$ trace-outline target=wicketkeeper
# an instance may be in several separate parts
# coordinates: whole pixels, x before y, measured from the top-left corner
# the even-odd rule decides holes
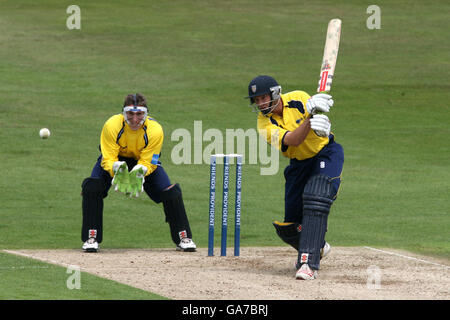
[[[285,94],[281,94],[281,87],[274,78],[267,76],[258,76],[249,83],[248,90],[248,97],[258,113],[257,130],[268,142],[278,148],[284,156],[290,158],[290,164],[284,169],[285,183],[285,215],[283,223],[275,221],[274,226],[281,239],[298,250],[298,254],[296,279],[312,280],[316,278],[321,258],[330,252],[330,246],[325,241],[325,234],[327,230],[327,221],[331,206],[336,198],[340,186],[344,157],[343,149],[340,144],[335,142],[334,136],[331,132],[331,124],[328,117],[322,113],[328,113],[333,104],[331,95],[320,93],[311,97],[304,91],[293,91]]]
[[[148,109],[146,100],[143,95],[137,93],[128,95],[125,99],[122,112],[111,117],[106,121],[101,132],[100,145],[101,154],[96,163],[89,178],[85,179],[82,184],[82,211],[83,217],[81,238],[84,243],[82,247],[85,252],[97,252],[103,237],[103,202],[112,184],[115,189],[131,197],[137,197],[144,191],[154,202],[163,204],[165,216],[170,228],[171,237],[178,251],[196,251],[196,246],[192,239],[192,235],[185,209],[180,185],[171,183],[159,159],[163,141],[163,131],[161,125],[154,119],[148,116]]]

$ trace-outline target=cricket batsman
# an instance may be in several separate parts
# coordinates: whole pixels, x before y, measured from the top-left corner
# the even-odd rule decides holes
[[[82,249],[87,252],[97,252],[102,241],[103,229],[103,202],[112,184],[116,191],[120,191],[130,197],[138,197],[143,191],[156,203],[162,202],[166,219],[169,225],[172,240],[175,244],[178,251],[196,252],[196,246],[192,239],[192,235],[185,209],[180,185],[171,183],[159,159],[163,141],[163,129],[157,121],[149,116],[146,98],[140,93],[126,95],[124,103],[122,113],[114,115],[106,121],[101,132],[100,145],[101,153],[92,171],[91,176],[85,179],[82,184],[82,225],[81,238],[84,243]],[[123,212],[125,218],[127,213]]]
[[[281,151],[284,156],[290,158],[290,164],[284,169],[285,185],[285,213],[284,222],[274,222],[275,230],[282,240],[298,250],[295,279],[312,280],[317,278],[321,258],[330,252],[330,245],[324,241],[331,204],[335,201],[340,185],[344,159],[343,147],[335,141],[329,118],[323,113],[327,113],[333,105],[332,97],[328,94],[320,93],[310,97],[305,91],[294,91],[282,94],[281,87],[273,77],[262,75],[255,78],[248,84],[248,97],[258,113],[257,127],[260,134],[271,144]]]

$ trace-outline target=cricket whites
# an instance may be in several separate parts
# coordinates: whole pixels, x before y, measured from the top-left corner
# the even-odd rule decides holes
[[[328,25],[323,57],[320,74],[320,77],[318,85],[317,92],[328,92],[330,91],[336,64],[339,47],[340,38],[341,30],[341,20],[336,18],[331,20]]]

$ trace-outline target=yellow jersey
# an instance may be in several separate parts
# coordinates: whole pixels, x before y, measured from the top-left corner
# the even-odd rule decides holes
[[[293,91],[285,94],[281,94],[281,98],[283,105],[283,111],[282,116],[272,113],[265,115],[259,112],[257,123],[258,132],[264,137],[267,142],[281,151],[284,156],[293,159],[302,160],[314,157],[329,141],[328,137],[318,137],[313,130],[310,130],[305,139],[299,146],[288,146],[283,144],[283,140],[286,133],[294,130],[298,127],[310,116],[306,108],[306,102],[310,97],[305,91]]]
[[[122,114],[118,114],[109,118],[105,123],[101,132],[100,145],[102,156],[101,166],[105,171],[109,172],[110,176],[114,177],[113,166],[114,162],[118,161],[118,156],[133,158],[138,161],[137,164],[141,164],[148,168],[146,175],[150,174],[157,168],[164,137],[162,127],[157,121],[150,117],[147,118],[140,129],[136,130],[132,130],[126,122]]]

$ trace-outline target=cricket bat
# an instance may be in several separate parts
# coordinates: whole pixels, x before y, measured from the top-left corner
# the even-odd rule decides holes
[[[323,57],[320,73],[320,77],[318,85],[317,92],[328,92],[330,91],[336,64],[340,40],[341,28],[342,21],[338,18],[330,20],[328,25]]]

